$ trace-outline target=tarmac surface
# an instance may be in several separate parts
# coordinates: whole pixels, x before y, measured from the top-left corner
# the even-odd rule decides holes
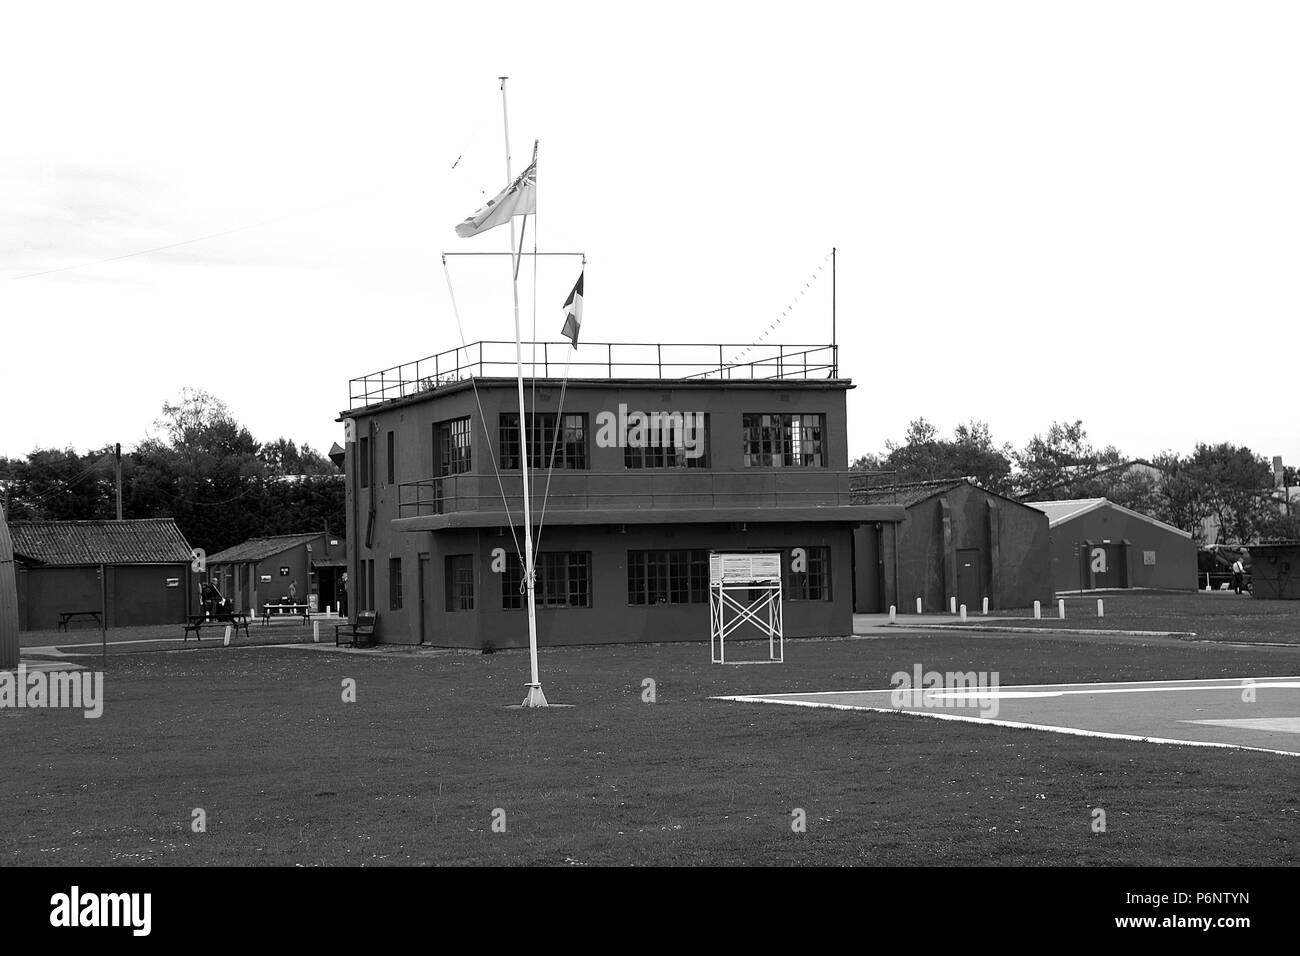
[[[719,700],[832,709],[906,713],[935,718],[1071,734],[1162,743],[1261,750],[1300,757],[1300,677],[1251,678],[1076,684],[997,686],[990,678],[973,673],[960,675],[935,674],[913,675],[893,689],[731,696]]]

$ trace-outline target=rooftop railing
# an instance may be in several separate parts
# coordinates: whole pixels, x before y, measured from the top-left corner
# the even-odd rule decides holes
[[[877,481],[885,489],[893,483],[895,474],[792,469],[731,472],[683,469],[652,469],[607,473],[557,470],[551,474],[548,494],[546,473],[530,474],[531,504],[535,518],[545,498],[547,513],[580,510],[677,510],[730,508],[837,507],[855,503],[864,481]],[[502,475],[500,487],[494,475],[465,474],[400,483],[398,490],[398,518],[472,511],[504,512],[502,495],[516,521],[522,513],[522,486],[518,473]]]
[[[524,373],[527,377],[597,379],[694,379],[745,380],[830,379],[839,377],[836,345],[786,345],[649,343],[580,343],[575,351],[565,342],[524,342]],[[428,391],[470,378],[513,378],[516,374],[516,351],[514,341],[481,341],[352,379],[349,384],[349,409],[358,409]]]

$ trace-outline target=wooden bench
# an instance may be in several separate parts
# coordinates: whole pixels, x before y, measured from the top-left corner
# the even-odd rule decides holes
[[[102,625],[102,620],[100,611],[96,610],[81,610],[83,611],[60,612],[57,626],[57,630],[67,632],[69,621],[75,618],[82,617],[89,618]]]
[[[373,643],[374,631],[377,619],[377,612],[371,611],[359,612],[354,625],[335,625],[336,647],[344,643],[355,647],[368,645]],[[341,642],[341,636],[350,636],[352,640],[345,642]]]
[[[189,617],[184,629],[183,641],[187,641],[189,632],[193,632],[198,640],[201,641],[201,628],[206,627],[223,627],[228,624],[233,627],[236,634],[241,627],[246,636],[250,636],[248,615],[243,612],[235,612],[217,617],[212,617],[205,615],[194,615]]]
[[[300,616],[304,623],[310,623],[311,606],[307,604],[268,604],[263,606],[262,615],[262,625],[269,625],[269,621],[272,616],[289,615]]]

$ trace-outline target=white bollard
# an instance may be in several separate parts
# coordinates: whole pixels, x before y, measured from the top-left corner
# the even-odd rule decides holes
[[[1065,603],[1063,599],[1058,599],[1058,610],[1059,618],[1063,620],[1065,619]]]
[[[224,645],[227,646],[230,644],[232,635],[232,625],[226,625],[224,632]]]
[[[955,596],[950,597],[949,605],[951,614],[955,614],[957,611],[957,600]]]
[[[989,597],[984,597],[982,601],[982,614],[987,616],[989,612]]]
[[[922,598],[917,596],[916,601],[916,613],[919,615],[923,613],[922,606]]]
[[[1035,600],[1033,604],[1034,619],[1041,619],[1041,601]]]
[[[965,604],[961,604],[959,609],[960,613],[960,620],[964,623],[967,619],[967,608]]]
[[[896,605],[890,605],[889,612],[889,618],[891,623],[894,623],[896,620]]]
[[[1104,618],[1104,607],[1102,599],[1097,599],[1097,618]]]
[[[320,633],[320,621],[313,621],[313,642],[319,643]]]

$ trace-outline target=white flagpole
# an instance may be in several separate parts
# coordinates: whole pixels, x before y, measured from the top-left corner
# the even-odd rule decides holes
[[[513,215],[510,219],[510,237],[512,256],[511,266],[517,365],[517,384],[519,411],[520,457],[523,503],[525,565],[524,570],[528,618],[531,677],[523,707],[546,707],[547,702],[542,690],[539,678],[535,609],[535,567],[532,546],[531,509],[528,470],[528,455],[529,451],[522,370],[522,351],[517,280],[517,267],[518,255],[515,251],[515,225]],[[513,181],[511,163],[506,92],[506,77],[502,76],[501,83],[506,154],[507,184]]]

